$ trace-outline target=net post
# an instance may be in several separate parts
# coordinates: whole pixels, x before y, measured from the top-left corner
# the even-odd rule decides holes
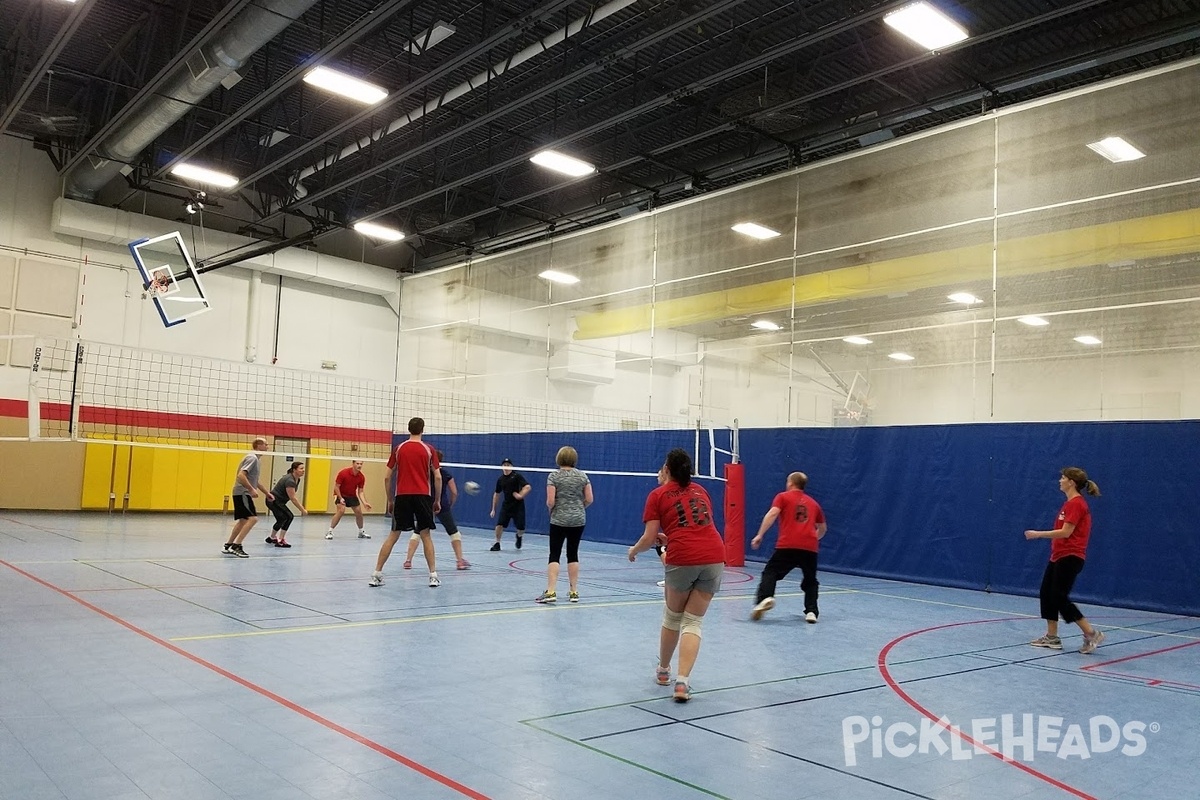
[[[727,566],[736,567],[744,566],[745,560],[744,476],[744,465],[740,463],[731,463],[724,466],[725,485],[724,500],[725,528],[725,561]]]
[[[28,401],[27,411],[29,440],[35,440],[41,438],[41,426],[40,413],[41,409],[40,382],[41,360],[43,351],[42,340],[38,339],[34,341],[33,354],[30,369],[30,375],[28,389]]]

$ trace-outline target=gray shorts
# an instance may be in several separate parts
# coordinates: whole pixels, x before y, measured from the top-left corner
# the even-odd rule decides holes
[[[677,592],[685,592],[696,590],[709,595],[715,595],[720,587],[724,569],[724,563],[716,563],[703,565],[679,566],[666,565],[665,570],[665,583],[667,587]]]

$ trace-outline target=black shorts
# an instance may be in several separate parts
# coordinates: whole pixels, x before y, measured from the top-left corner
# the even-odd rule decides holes
[[[394,500],[393,523],[392,531],[424,531],[431,530],[434,526],[433,501],[432,497],[428,495],[397,495]]]
[[[356,496],[354,497],[343,497],[343,503],[346,509],[350,509],[354,508],[359,507],[360,503],[360,499]]]
[[[497,526],[502,528],[506,527],[511,521],[515,526],[518,531],[524,531],[526,523],[525,505],[523,501],[512,503],[504,503],[501,508],[497,521]]]
[[[233,495],[233,507],[235,520],[239,520],[251,518],[256,518],[258,515],[254,505],[253,498],[247,495]]]
[[[451,508],[444,506],[436,515],[438,521],[441,523],[447,534],[452,536],[460,531],[459,530],[453,515]]]

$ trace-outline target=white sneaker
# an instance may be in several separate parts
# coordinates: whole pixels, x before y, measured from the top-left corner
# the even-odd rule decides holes
[[[761,619],[765,613],[776,606],[774,597],[767,597],[753,607],[751,614],[751,619],[756,621]]]
[[[660,587],[665,587],[665,580],[661,580],[657,582],[657,586]]]
[[[368,584],[369,586],[374,587],[382,586],[384,583],[383,576],[381,572],[374,572]]]
[[[331,540],[335,537],[333,531],[329,531],[325,536],[326,541],[327,540]]]
[[[436,573],[431,573],[429,579],[429,587],[434,588],[440,586],[440,580]]]
[[[358,533],[358,539],[371,539],[371,536],[361,529]]]
[[[817,615],[813,612],[807,612],[805,615],[805,621],[810,624],[816,624],[818,620]]]

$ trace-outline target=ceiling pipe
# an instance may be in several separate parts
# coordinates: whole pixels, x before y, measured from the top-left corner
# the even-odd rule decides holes
[[[212,40],[198,49],[165,81],[163,90],[132,115],[97,148],[97,155],[89,158],[66,175],[65,192],[68,197],[91,201],[99,190],[114,178],[159,136],[220,85],[222,80],[245,64],[249,58],[313,6],[317,0],[264,0],[261,4],[250,5],[216,34]]]
[[[381,139],[398,131],[419,120],[427,114],[469,93],[485,86],[490,81],[547,51],[571,37],[630,6],[635,4],[638,0],[614,0],[584,16],[580,17],[503,61],[497,63],[421,106],[400,116],[385,127],[377,130],[342,149],[339,153],[328,157],[296,173],[291,182],[295,191],[295,199],[303,199],[308,193],[301,181],[371,146]]]

